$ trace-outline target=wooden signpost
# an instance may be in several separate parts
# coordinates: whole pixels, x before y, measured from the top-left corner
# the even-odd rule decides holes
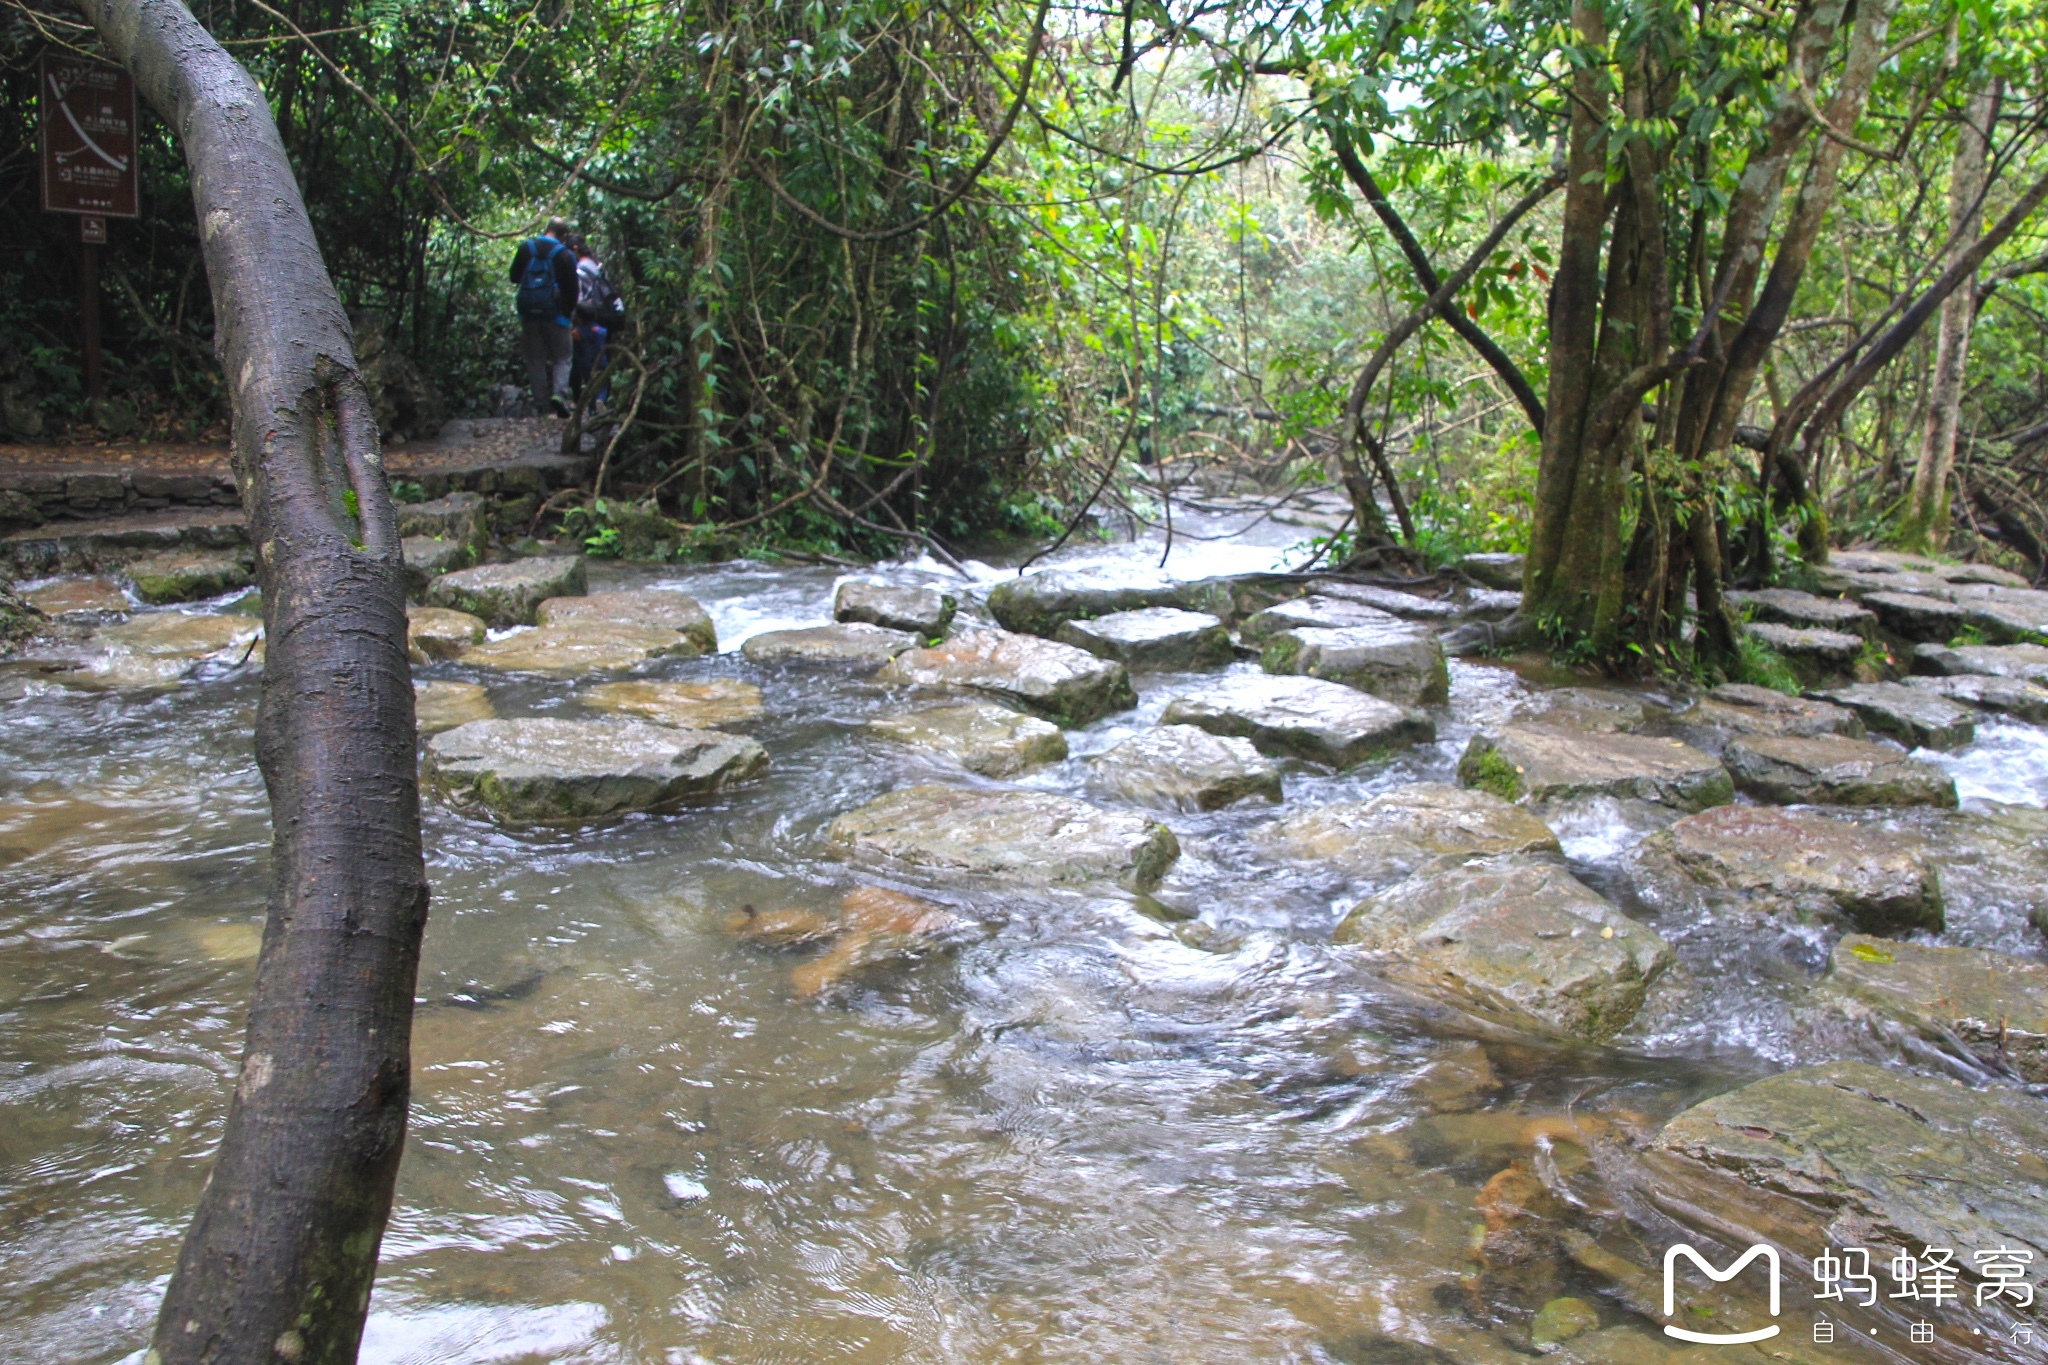
[[[41,138],[42,208],[80,218],[80,313],[86,396],[96,401],[102,393],[99,323],[98,249],[106,242],[108,217],[138,217],[137,110],[133,81],[125,69],[79,57],[45,51],[38,64],[38,101]]]

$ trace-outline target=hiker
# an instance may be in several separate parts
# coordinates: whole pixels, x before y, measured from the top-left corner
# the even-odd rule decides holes
[[[522,352],[535,409],[567,417],[572,348],[571,321],[579,298],[575,255],[567,243],[572,232],[567,220],[557,217],[549,221],[544,234],[519,245],[509,275],[517,287],[515,302],[522,328]]]
[[[573,240],[579,289],[573,329],[573,354],[569,386],[576,402],[582,403],[584,387],[595,373],[605,367],[605,352],[611,335],[624,321],[623,302],[586,238],[579,236]],[[593,397],[593,403],[602,402],[608,397],[609,383]]]

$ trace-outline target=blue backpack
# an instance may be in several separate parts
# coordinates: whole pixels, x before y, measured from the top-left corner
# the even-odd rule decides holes
[[[559,295],[553,264],[556,255],[569,248],[552,238],[543,236],[531,240],[527,245],[529,261],[519,280],[516,297],[516,311],[521,317],[552,319],[560,316]]]

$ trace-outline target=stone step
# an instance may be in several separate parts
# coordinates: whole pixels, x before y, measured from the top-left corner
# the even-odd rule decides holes
[[[64,573],[90,573],[118,569],[141,558],[168,550],[238,548],[248,544],[246,520],[239,507],[144,512],[86,520],[71,520],[17,530],[0,537],[0,561],[14,578],[27,578]]]

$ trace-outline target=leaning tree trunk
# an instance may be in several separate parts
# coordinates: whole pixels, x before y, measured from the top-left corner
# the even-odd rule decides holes
[[[412,684],[405,655],[405,599],[398,543],[370,406],[353,355],[349,325],[324,265],[263,91],[177,0],[80,0],[81,8],[179,140],[187,159],[216,318],[216,346],[233,402],[233,465],[259,555],[267,644],[255,748],[272,805],[274,836],[268,912],[239,1081],[230,1102],[221,1146],[161,1307],[149,1360],[172,1362],[345,1362],[354,1360],[399,1161],[408,1099],[411,1007],[427,898],[420,845]]]

